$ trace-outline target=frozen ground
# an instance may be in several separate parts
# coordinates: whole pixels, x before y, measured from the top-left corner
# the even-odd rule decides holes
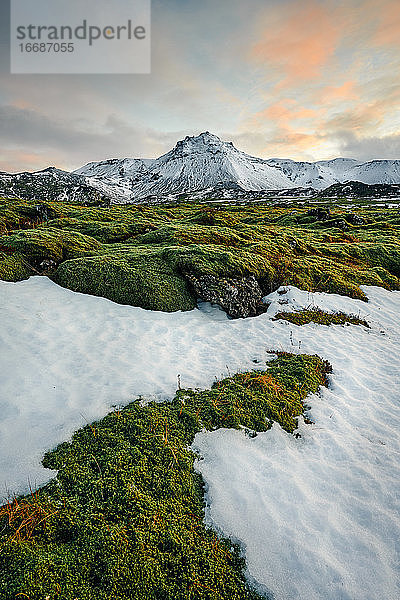
[[[195,444],[205,459],[197,464],[209,486],[207,520],[244,544],[250,576],[279,600],[399,600],[398,578],[399,573],[400,505],[399,374],[400,326],[399,321],[400,293],[370,287],[364,289],[370,299],[369,304],[334,295],[310,294],[290,287],[285,295],[272,294],[268,313],[253,319],[231,321],[222,312],[203,304],[202,311],[168,314],[117,305],[105,299],[77,294],[57,286],[44,277],[17,283],[0,282],[0,376],[0,496],[29,489],[48,480],[52,473],[39,466],[42,453],[69,437],[75,429],[105,414],[113,404],[126,404],[139,395],[164,399],[174,396],[178,373],[184,386],[208,387],[219,376],[265,365],[267,348],[316,353],[332,362],[334,369],[331,388],[310,399],[315,426],[300,425],[300,440],[276,428],[251,440],[238,431],[226,430],[197,435]],[[269,317],[276,311],[309,304],[358,314],[370,322],[373,328],[311,325],[299,328],[286,322],[272,322]]]
[[[250,576],[277,600],[398,600],[400,596],[400,440],[399,430],[400,410],[400,293],[373,288],[364,288],[371,300],[366,309],[374,328],[370,331],[356,326],[339,327],[286,325],[286,333],[292,331],[293,343],[301,342],[301,351],[318,354],[331,362],[334,370],[330,389],[324,389],[321,394],[310,398],[312,426],[300,424],[300,440],[286,433],[278,425],[252,439],[236,429],[197,434],[194,446],[204,458],[197,465],[208,485],[207,521],[244,545]],[[357,312],[359,303],[352,300],[313,293],[312,298],[317,306]],[[307,294],[292,288],[287,295],[289,306],[307,304]],[[269,312],[281,310],[274,302]]]

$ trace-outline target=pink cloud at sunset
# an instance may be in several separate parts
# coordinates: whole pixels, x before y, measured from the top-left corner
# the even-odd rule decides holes
[[[377,14],[377,22],[376,31],[372,41],[375,45],[388,46],[392,46],[393,48],[400,49],[400,6],[398,0],[387,0],[379,3],[379,14]],[[377,7],[375,3],[375,10]]]
[[[331,13],[322,5],[314,0],[309,0],[300,4],[290,4],[277,10],[271,27],[271,16],[267,15],[263,28],[262,39],[255,43],[251,51],[251,56],[255,61],[264,63],[277,71],[280,86],[284,87],[300,81],[312,80],[320,76],[323,69],[334,53],[340,34],[339,26],[332,17]]]

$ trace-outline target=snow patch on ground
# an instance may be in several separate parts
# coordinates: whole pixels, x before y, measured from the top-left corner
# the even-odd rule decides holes
[[[269,295],[269,312],[252,319],[230,320],[217,308],[203,302],[198,310],[168,314],[117,305],[105,299],[75,293],[58,286],[43,276],[16,283],[0,282],[1,327],[0,332],[0,496],[28,490],[47,481],[53,474],[39,465],[44,452],[70,437],[74,430],[106,414],[113,405],[124,405],[139,395],[160,400],[173,398],[179,373],[183,387],[209,387],[216,377],[265,366],[268,349],[316,353],[333,363],[332,386],[309,399],[314,426],[300,424],[301,438],[297,439],[276,426],[251,440],[240,431],[226,430],[197,434],[195,446],[204,458],[197,464],[208,485],[207,522],[243,543],[250,576],[279,600],[398,600],[400,517],[400,459],[399,418],[400,293],[364,286],[369,303],[329,294],[311,294],[292,287]],[[276,312],[314,305],[329,310],[340,310],[357,314],[371,323],[372,329],[356,326],[299,326],[270,319]]]
[[[196,463],[208,486],[207,521],[226,535],[233,537],[243,545],[250,575],[277,600],[397,600],[400,596],[399,576],[400,540],[400,440],[399,431],[400,409],[400,325],[399,321],[400,293],[364,287],[370,301],[366,304],[338,296],[311,294],[292,288],[280,297],[275,292],[268,314],[310,306],[359,314],[373,325],[372,330],[357,326],[297,326],[287,323],[282,324],[296,345],[300,343],[302,352],[318,354],[333,364],[332,386],[309,399],[314,426],[305,425],[302,419],[299,427],[300,439],[288,434],[275,424],[272,430],[251,439],[241,431],[227,430],[197,434],[194,446],[203,459]]]
[[[0,502],[9,493],[24,492],[49,480],[53,473],[41,468],[41,459],[45,451],[68,439],[74,431],[109,412],[113,405],[125,405],[139,396],[161,400],[171,399],[176,391],[178,373],[183,387],[209,387],[216,378],[255,367],[253,360],[265,361],[265,347],[279,342],[279,328],[275,327],[273,338],[267,340],[258,320],[232,321],[218,308],[202,302],[200,310],[171,313],[153,312],[130,306],[121,306],[103,298],[76,293],[58,286],[45,277],[34,277],[16,284],[0,281]]]

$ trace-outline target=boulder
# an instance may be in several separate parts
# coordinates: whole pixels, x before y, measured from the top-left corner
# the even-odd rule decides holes
[[[265,311],[267,307],[262,302],[263,293],[255,277],[254,276],[238,279],[218,278],[212,275],[195,275],[192,273],[186,273],[186,277],[193,288],[197,296],[203,300],[219,305],[227,314],[233,318],[242,318],[256,316]]]
[[[315,217],[318,221],[323,221],[329,219],[331,215],[329,208],[326,208],[318,207],[316,208],[312,208],[307,211],[307,215]]]

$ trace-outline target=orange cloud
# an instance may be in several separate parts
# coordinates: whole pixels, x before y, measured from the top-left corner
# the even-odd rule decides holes
[[[359,98],[359,94],[356,90],[356,82],[351,80],[345,81],[342,85],[338,86],[326,86],[318,91],[316,95],[318,102],[324,103],[339,102],[343,101],[356,100]]]
[[[8,149],[5,151],[0,151],[0,171],[11,172],[33,171],[42,169],[48,166],[47,158],[40,154],[25,151],[16,149]],[[53,166],[59,166],[53,162]]]
[[[308,108],[298,104],[294,99],[288,98],[284,98],[271,104],[262,110],[257,112],[250,117],[244,125],[246,128],[259,129],[263,130],[272,126],[275,131],[277,130],[292,134],[299,129],[308,131],[313,128],[315,121],[320,119],[324,112],[324,109]]]
[[[398,113],[398,108],[400,101],[400,91],[397,87],[391,90],[386,90],[385,96],[359,104],[349,109],[341,111],[326,122],[326,131],[332,131],[340,129],[350,131],[357,134],[376,134],[378,127],[382,125],[386,120],[391,118]]]
[[[292,3],[284,8],[278,7],[274,22],[270,23],[271,13],[262,25],[261,40],[252,47],[250,55],[253,60],[260,62],[279,71],[280,83],[283,87],[294,82],[313,80],[319,77],[322,70],[333,56],[340,37],[340,27],[335,14],[330,5],[323,5],[314,0],[307,0],[296,5]]]
[[[302,157],[299,152],[314,149],[320,140],[320,136],[316,133],[317,127],[324,115],[324,109],[307,108],[297,103],[294,99],[285,98],[276,102],[256,113],[242,125],[248,128],[259,131],[269,130],[268,141],[262,149],[262,154],[292,156]]]
[[[380,3],[377,29],[373,40],[377,45],[392,46],[396,48],[400,48],[400,6],[398,0],[388,0],[385,2]]]
[[[32,108],[31,104],[26,101],[25,99],[20,98],[18,99],[12,103],[12,106],[21,110],[31,109]]]
[[[255,40],[248,55],[250,65],[254,69],[259,82],[255,91],[263,108],[245,120],[242,127],[264,132],[268,140],[268,148],[276,145],[280,154],[295,155],[301,150],[306,154],[335,153],[338,133],[345,132],[360,136],[377,136],[397,133],[400,92],[396,62],[400,60],[400,8],[398,0],[384,0],[379,4],[371,0],[349,0],[345,3],[334,0],[304,0],[304,2],[283,2],[263,9],[263,16],[255,30]]]
[[[311,134],[287,131],[280,135],[278,134],[271,142],[274,146],[278,146],[280,149],[284,148],[293,149],[293,148],[306,150],[309,149],[314,148],[319,141],[319,137],[315,134]]]
[[[294,120],[298,120],[309,119],[315,117],[317,111],[313,109],[302,107],[296,107],[295,101],[288,99],[284,99],[269,106],[269,107],[257,114],[257,118],[268,118],[286,124]]]

